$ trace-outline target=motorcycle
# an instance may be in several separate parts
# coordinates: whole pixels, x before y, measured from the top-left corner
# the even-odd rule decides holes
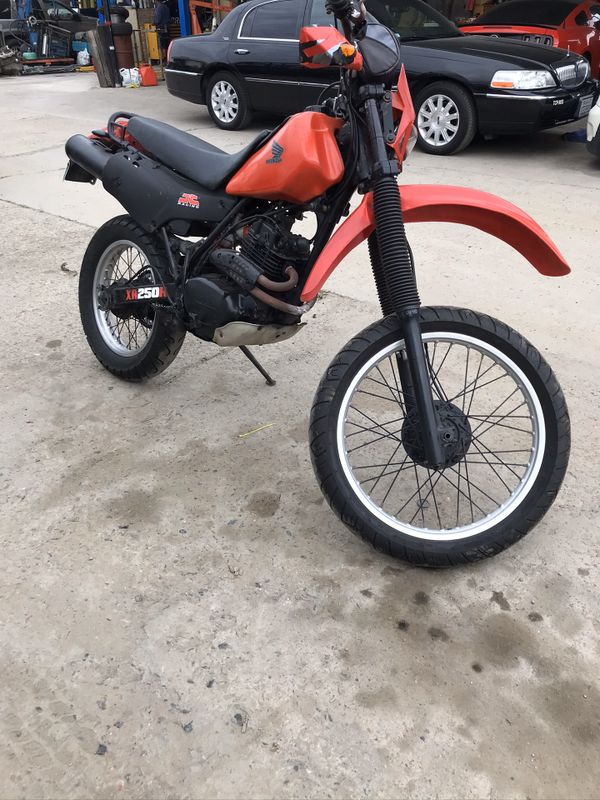
[[[320,104],[290,117],[234,155],[161,122],[121,111],[112,115],[106,129],[68,139],[66,180],[102,184],[128,211],[96,231],[83,258],[79,288],[80,319],[92,352],[106,369],[124,380],[141,380],[158,374],[174,360],[187,333],[221,346],[240,347],[270,383],[274,383],[248,347],[281,342],[297,334],[328,277],[349,252],[366,239],[383,317],[355,336],[334,358],[320,382],[312,408],[309,433],[312,462],[321,491],[347,527],[382,551],[417,565],[437,567],[472,562],[497,554],[529,532],[551,506],[566,472],[570,445],[568,410],[558,382],[539,352],[515,330],[490,316],[459,307],[422,307],[405,223],[424,221],[454,222],[478,228],[511,244],[543,275],[564,276],[570,269],[551,240],[529,215],[505,200],[473,189],[435,185],[398,185],[398,178],[414,140],[414,114],[396,37],[351,0],[330,0],[328,7],[342,27],[307,27],[300,34],[300,59],[309,70],[338,65],[341,80]],[[300,224],[310,214],[317,227],[311,238]],[[362,200],[351,210],[355,192]]]

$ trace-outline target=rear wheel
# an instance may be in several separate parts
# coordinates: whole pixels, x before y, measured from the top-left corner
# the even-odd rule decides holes
[[[185,329],[169,310],[156,308],[150,304],[136,307],[126,316],[118,316],[106,309],[102,300],[102,291],[113,284],[141,278],[144,284],[156,283],[152,266],[161,274],[168,274],[167,258],[158,243],[128,216],[121,216],[108,221],[94,235],[85,253],[80,274],[79,299],[81,320],[89,345],[99,361],[107,370],[125,380],[136,381],[159,374],[174,360],[185,338]]]
[[[418,145],[424,152],[440,155],[449,155],[461,151],[470,144],[477,130],[476,112],[472,97],[468,91],[457,84],[446,81],[438,81],[423,88],[417,95],[415,102],[416,122],[418,134]]]
[[[218,127],[228,130],[236,130],[247,126],[251,120],[251,114],[246,91],[242,83],[238,78],[227,72],[219,72],[210,78],[207,86],[206,101],[209,114]]]
[[[444,468],[434,469],[427,465],[418,416],[410,407],[400,385],[398,365],[405,354],[396,319],[391,316],[365,329],[338,354],[321,382],[312,409],[310,433],[311,455],[320,486],[333,509],[349,528],[384,552],[422,566],[446,566],[479,560],[498,553],[526,534],[551,506],[566,471],[570,442],[568,412],[559,384],[538,352],[515,331],[491,318],[464,309],[428,308],[421,309],[422,335],[429,363],[432,389],[442,428],[445,459]]]

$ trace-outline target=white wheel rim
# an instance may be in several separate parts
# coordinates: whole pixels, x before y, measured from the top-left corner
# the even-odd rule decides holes
[[[130,279],[150,262],[147,257],[134,243],[127,240],[121,240],[111,244],[104,252],[98,261],[93,282],[93,304],[96,323],[101,336],[106,345],[116,354],[125,357],[132,357],[138,354],[148,345],[155,322],[155,318],[145,324],[135,317],[124,319],[117,317],[109,311],[102,309],[99,300],[99,295],[103,287],[108,287],[112,283],[122,278]],[[147,283],[156,283],[150,269],[147,275]]]
[[[522,503],[534,484],[540,472],[546,444],[546,431],[543,413],[540,402],[529,380],[520,368],[502,352],[483,341],[469,336],[452,332],[431,332],[422,334],[423,342],[446,342],[462,345],[496,363],[511,377],[522,395],[526,410],[521,413],[531,420],[531,448],[527,463],[519,464],[525,470],[519,478],[519,483],[506,500],[498,505],[493,511],[470,523],[451,527],[419,527],[411,523],[416,515],[408,522],[403,522],[384,509],[387,498],[380,504],[365,490],[364,483],[372,480],[356,473],[364,468],[352,463],[351,453],[362,445],[350,447],[348,443],[348,425],[355,426],[356,422],[349,422],[349,416],[355,394],[364,379],[386,359],[405,348],[402,340],[393,343],[377,353],[361,368],[345,392],[338,415],[336,434],[336,446],[341,466],[349,486],[358,499],[368,512],[396,531],[420,540],[447,541],[466,539],[483,533],[503,521]],[[405,470],[415,469],[415,473],[424,468],[411,462]],[[443,472],[452,475],[448,469],[433,473],[440,481]],[[389,423],[376,425],[375,436]],[[400,467],[392,481],[393,485],[404,466]],[[421,500],[420,492],[413,505],[418,506]],[[396,452],[400,446],[401,438],[397,438]],[[385,477],[391,477],[394,471],[388,471]],[[440,518],[436,500],[435,511]],[[460,468],[458,484],[460,493]],[[388,469],[390,460],[383,470]],[[389,433],[399,434],[398,430]],[[483,459],[479,463],[485,465]]]
[[[418,111],[417,125],[421,138],[428,144],[434,147],[442,147],[452,142],[458,131],[460,123],[459,111],[455,102],[447,95],[435,94],[425,100]]]
[[[224,123],[230,123],[234,121],[238,114],[239,110],[239,99],[235,88],[228,81],[222,80],[216,83],[211,92],[211,106],[214,113],[218,120]]]

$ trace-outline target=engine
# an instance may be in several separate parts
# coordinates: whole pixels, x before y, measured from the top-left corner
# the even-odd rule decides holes
[[[284,281],[284,270],[287,265],[306,260],[310,253],[310,242],[302,236],[296,235],[278,225],[275,221],[268,217],[262,217],[250,226],[242,239],[241,248],[241,253],[256,265],[260,267],[265,276],[274,281]]]
[[[261,216],[248,225],[231,232],[220,243],[209,258],[210,270],[187,280],[184,291],[184,304],[193,324],[194,333],[201,338],[224,344],[223,328],[233,322],[245,322],[253,343],[264,343],[251,336],[250,325],[262,329],[266,326],[297,326],[299,316],[287,313],[289,293],[296,283],[291,277],[301,270],[310,254],[311,246],[309,240],[290,231],[295,219],[283,213],[276,219],[271,216]],[[262,335],[268,342],[268,333],[263,330]],[[273,330],[274,340],[281,337]]]

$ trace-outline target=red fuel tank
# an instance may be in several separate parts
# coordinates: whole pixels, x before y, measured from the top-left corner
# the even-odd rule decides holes
[[[281,200],[297,203],[303,203],[316,198],[342,178],[344,171],[344,165],[334,133],[341,127],[342,121],[318,112],[302,112],[291,117],[231,178],[226,188],[227,193],[238,196],[247,196],[271,200]]]

